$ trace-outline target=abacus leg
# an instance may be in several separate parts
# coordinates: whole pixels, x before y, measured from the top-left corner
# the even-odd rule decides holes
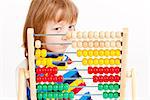
[[[135,70],[133,69],[131,70],[132,78],[132,100],[136,100],[136,77]]]
[[[18,100],[27,100],[27,98],[26,95],[27,97],[26,92],[26,83],[25,70],[24,68],[19,68],[19,72],[18,81]]]

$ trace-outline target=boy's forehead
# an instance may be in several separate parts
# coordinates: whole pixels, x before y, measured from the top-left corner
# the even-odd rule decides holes
[[[64,20],[58,22],[50,21],[49,20],[48,25],[55,26],[59,25],[64,26],[65,25],[76,24],[76,22],[70,23],[69,23],[66,21],[62,21]]]

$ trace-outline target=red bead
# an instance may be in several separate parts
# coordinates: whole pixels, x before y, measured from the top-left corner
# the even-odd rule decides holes
[[[109,73],[112,74],[114,73],[114,68],[112,67],[109,68]]]
[[[53,69],[52,74],[57,74],[58,70],[57,67],[53,67],[52,69],[52,71]]]
[[[47,77],[43,76],[44,77],[40,77],[42,78],[42,82],[47,82]]]
[[[92,74],[93,72],[92,67],[88,67],[88,74]]]
[[[106,66],[103,70],[105,74],[108,74],[109,72],[109,68],[107,67]]]
[[[120,80],[120,76],[116,75],[114,77],[114,81],[117,82],[121,81]]]
[[[93,68],[93,73],[96,74],[98,73],[98,68],[96,67]]]
[[[59,75],[57,78],[57,82],[63,82],[63,76]]]
[[[48,76],[50,77],[47,77],[47,81],[50,82],[52,82],[53,78],[52,80],[52,76]]]
[[[49,72],[47,73],[52,74],[53,74],[53,68],[49,67],[48,70],[49,68]]]
[[[39,76],[37,76],[36,81],[38,83],[42,81],[41,77]]]
[[[109,80],[109,78],[106,74],[104,77],[104,82],[108,82]]]
[[[114,70],[116,71],[114,71],[117,75],[120,71],[120,68],[119,67],[115,67]]]
[[[104,68],[100,67],[98,69],[99,74],[103,74],[103,69]]]
[[[58,80],[57,81],[57,76],[52,76],[52,80],[53,82],[57,82]]]
[[[98,76],[94,75],[93,78],[93,82],[96,82],[94,83],[98,82]]]
[[[36,74],[41,74],[42,72],[41,68],[36,68]]]
[[[113,82],[114,81],[114,77],[115,76],[111,75],[109,77],[109,82]]]
[[[104,81],[104,77],[103,76],[99,76],[99,82],[103,82]]]
[[[44,67],[42,69],[42,73],[45,74],[47,69]]]

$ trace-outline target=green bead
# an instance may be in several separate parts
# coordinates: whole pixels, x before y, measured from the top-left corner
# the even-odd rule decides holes
[[[109,94],[108,95],[111,100],[113,97],[113,92],[109,92]]]
[[[113,84],[109,84],[109,90],[113,90],[114,89],[114,85]]]
[[[51,92],[49,92],[47,96],[49,99],[53,98],[53,93]]]
[[[108,93],[107,92],[103,92],[103,98],[107,99],[108,97]]]
[[[42,89],[43,91],[47,91],[47,84],[43,84]]]
[[[59,91],[63,91],[63,84],[62,83],[58,85],[58,89]]]
[[[42,97],[44,98],[42,99],[47,99],[47,93],[43,93]]]
[[[69,94],[69,98],[72,98],[70,99],[74,98],[74,92],[70,92]]]
[[[104,84],[103,88],[104,86],[104,90],[108,90],[109,86],[108,88],[108,84]]]
[[[48,84],[48,88],[47,86],[48,91],[52,91],[53,87],[52,84]]]
[[[42,90],[42,85],[40,84],[37,85],[37,90],[40,91]]]
[[[54,92],[54,97],[55,99],[58,98],[58,93],[56,92]]]
[[[58,91],[58,84],[57,83],[53,85],[53,89],[54,91]]]
[[[37,98],[42,100],[42,93],[38,93],[37,96]]]
[[[98,90],[103,90],[103,84],[98,84]]]
[[[68,92],[64,92],[63,97],[63,98],[67,99],[68,97]]]
[[[58,98],[61,99],[63,98],[63,93],[61,92],[59,93],[58,94]]]
[[[65,83],[63,86],[63,90],[68,90],[69,86],[69,84]]]
[[[113,96],[114,94],[114,98],[118,98],[119,97],[119,93],[118,92],[114,92]]]
[[[114,86],[114,90],[119,90],[120,89],[120,85],[116,83],[117,84],[114,84],[113,88]]]

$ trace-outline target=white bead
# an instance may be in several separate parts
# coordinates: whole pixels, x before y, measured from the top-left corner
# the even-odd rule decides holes
[[[94,41],[94,48],[98,48],[99,46],[99,41],[95,40],[97,41]]]
[[[100,41],[99,43],[99,47],[102,48],[104,47],[104,41]]]
[[[71,39],[72,35],[71,31],[70,33],[69,31],[66,35],[66,39]]]
[[[111,32],[111,34],[110,32],[111,38],[115,38],[116,36],[115,32]]]
[[[88,37],[88,33],[86,32],[81,33],[83,34],[83,38],[87,39]]]
[[[77,32],[77,38],[80,39],[82,38],[82,32]]]
[[[116,47],[119,48],[121,47],[121,41],[116,41]]]
[[[82,41],[78,41],[77,43],[77,47],[80,48],[82,48]]]
[[[116,46],[115,43],[116,45],[115,41],[111,41],[110,44],[110,46],[114,48]]]
[[[90,31],[89,33],[88,31],[88,35],[89,39],[92,39],[94,34],[92,34],[94,33]]]
[[[77,47],[77,42],[75,41],[72,42],[72,47],[75,48]]]
[[[105,35],[106,38],[110,38],[110,32],[106,32]]]
[[[103,39],[105,37],[105,33],[103,32],[98,33],[100,34],[100,38]]]
[[[93,41],[89,41],[89,48],[92,48],[93,46]]]
[[[94,38],[97,39],[99,38],[99,33],[98,32],[94,32]]]
[[[40,40],[36,40],[35,43],[35,48],[41,48],[41,41]]]
[[[87,41],[83,41],[83,45],[82,43],[83,47],[83,48],[87,48],[88,46],[88,42]]]
[[[105,46],[106,48],[110,47],[110,42],[109,41],[105,41]]]
[[[74,32],[72,32],[72,38],[75,39],[77,38],[77,34],[74,30]]]
[[[116,38],[121,38],[121,32],[116,32]]]

